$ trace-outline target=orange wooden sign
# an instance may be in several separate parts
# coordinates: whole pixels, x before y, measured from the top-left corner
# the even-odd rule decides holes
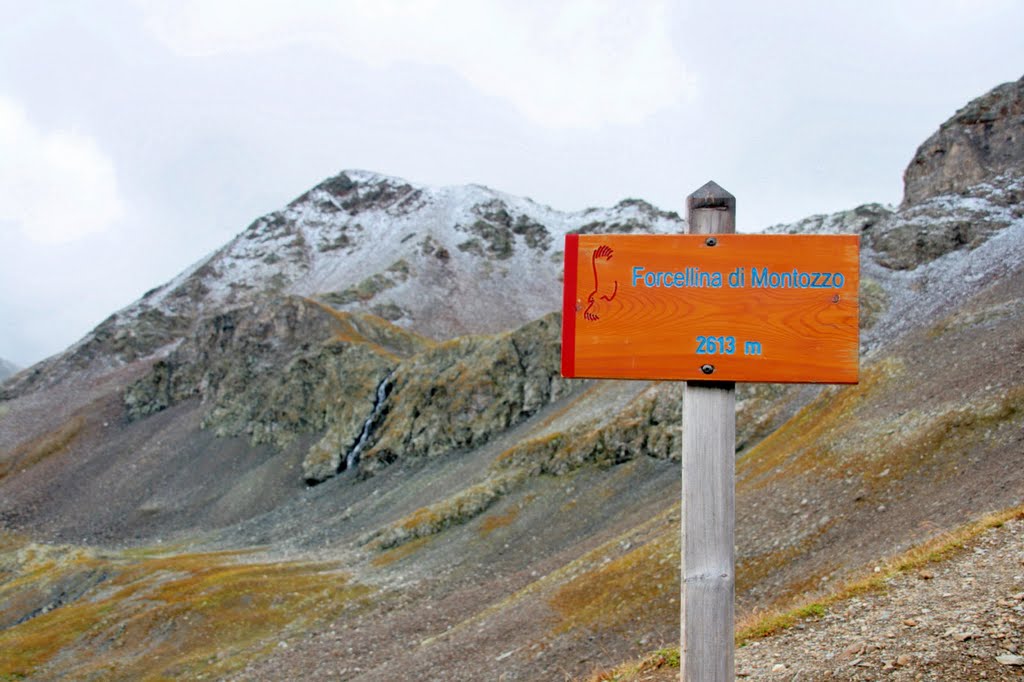
[[[570,235],[566,236],[562,352],[562,374],[567,377],[805,383],[858,383],[859,344],[858,303],[859,265],[859,237],[848,235],[615,235]]]

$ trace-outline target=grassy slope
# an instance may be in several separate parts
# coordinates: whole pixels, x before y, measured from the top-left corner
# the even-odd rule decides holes
[[[4,556],[0,581],[0,621],[9,627],[0,631],[0,680],[69,676],[74,679],[134,680],[215,677],[240,669],[255,655],[267,652],[282,638],[344,613],[364,609],[373,597],[375,589],[353,582],[336,562],[261,562],[238,552],[201,553],[143,550],[102,553],[72,546],[42,545],[8,534],[0,537]]]

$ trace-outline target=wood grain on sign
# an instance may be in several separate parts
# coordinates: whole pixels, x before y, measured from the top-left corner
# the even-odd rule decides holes
[[[562,374],[567,377],[806,383],[857,383],[858,377],[859,331],[858,327],[859,237],[851,235],[570,235],[566,236],[563,317]]]

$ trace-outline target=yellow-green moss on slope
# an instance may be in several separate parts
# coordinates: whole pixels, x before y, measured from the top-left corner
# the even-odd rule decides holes
[[[34,592],[38,601],[35,611],[23,614],[18,623],[0,632],[0,679],[67,677],[76,679],[132,680],[195,679],[200,672],[215,676],[238,670],[292,632],[300,632],[316,621],[336,617],[347,610],[364,608],[373,589],[353,583],[334,564],[294,562],[248,563],[229,553],[187,554],[136,559],[115,555],[101,557],[88,552],[24,546],[18,549],[4,547],[5,571],[0,593],[6,605],[20,593]],[[101,578],[84,593],[66,602],[50,588],[69,575],[84,571]]]
[[[880,388],[900,375],[903,370],[901,362],[895,359],[884,361],[862,370],[859,385],[827,389],[792,418],[740,458],[737,463],[737,486],[759,488],[777,480],[816,470],[829,471],[837,468],[837,456],[830,446],[848,431],[863,428],[863,423],[856,418],[857,410],[880,392]]]
[[[549,600],[558,615],[556,634],[579,628],[599,628],[603,630],[624,626],[635,620],[652,621],[657,611],[661,610],[666,621],[678,616],[679,605],[674,595],[679,595],[680,581],[679,557],[680,537],[676,527],[669,527],[639,547],[577,575],[561,587]]]
[[[0,481],[12,472],[29,468],[52,456],[61,454],[66,451],[80,434],[85,424],[85,418],[77,414],[56,429],[20,446],[12,452],[8,453],[4,460],[0,462]]]
[[[756,489],[780,480],[795,480],[796,476],[807,473],[839,478],[857,475],[871,488],[890,484],[927,465],[935,467],[937,475],[955,475],[963,450],[986,441],[995,430],[1024,414],[1024,388],[1019,387],[972,396],[969,400],[958,399],[912,407],[895,413],[869,410],[869,399],[878,400],[884,392],[894,393],[900,390],[898,364],[893,361],[868,369],[859,386],[826,392],[737,462],[738,486]]]
[[[586,682],[630,682],[653,679],[646,675],[642,678],[637,676],[654,671],[667,671],[681,668],[680,653],[678,647],[668,647],[648,655],[638,661],[624,664],[610,670],[597,671],[586,678]],[[661,677],[657,679],[665,679]]]
[[[526,478],[526,473],[518,469],[492,474],[483,481],[435,504],[422,508],[386,527],[373,532],[362,538],[361,542],[379,550],[387,550],[415,540],[440,533],[449,527],[465,523],[484,512],[501,497],[509,493]]]

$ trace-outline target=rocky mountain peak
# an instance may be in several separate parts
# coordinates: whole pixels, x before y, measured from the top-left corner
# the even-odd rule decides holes
[[[904,206],[916,204],[941,194],[959,194],[971,187],[1003,174],[1024,175],[1024,77],[1017,81],[1002,84],[963,107],[920,146],[904,174]]]
[[[366,170],[344,170],[311,188],[281,209],[257,218],[230,242],[108,319],[62,355],[52,358],[0,392],[0,397],[18,395],[91,367],[119,366],[172,348],[194,330],[199,321],[222,310],[249,307],[265,297],[294,296],[309,298],[339,312],[374,315],[415,334],[441,340],[468,334],[490,334],[514,329],[557,308],[561,297],[562,240],[572,232],[684,232],[685,222],[675,213],[662,211],[642,200],[627,199],[612,207],[565,212],[481,185],[429,186]]]
[[[346,170],[325,180],[290,203],[288,208],[296,208],[313,201],[321,209],[329,212],[343,210],[353,215],[374,209],[387,211],[397,204],[406,204],[409,209],[413,208],[423,193],[424,187],[415,185],[399,178],[364,170]]]
[[[964,106],[919,147],[904,175],[905,195],[902,205],[893,209],[875,203],[830,215],[812,216],[796,223],[770,227],[766,232],[860,233],[867,247],[873,250],[880,265],[896,270],[912,270],[954,252],[971,251],[1020,220],[1024,212],[1024,83],[1023,79],[998,86]]]

